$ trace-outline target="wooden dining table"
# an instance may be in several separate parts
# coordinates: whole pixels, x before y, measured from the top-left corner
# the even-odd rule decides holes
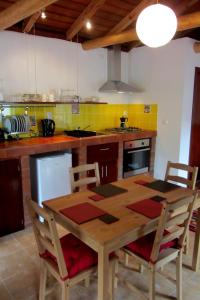
[[[137,176],[131,177],[111,183],[128,191],[126,192],[97,201],[92,200],[88,197],[95,194],[93,191],[88,190],[71,194],[63,197],[57,198],[43,202],[44,206],[54,214],[56,221],[77,237],[84,242],[98,253],[98,300],[108,300],[109,298],[108,290],[109,280],[109,255],[110,253],[119,249],[132,241],[137,239],[153,231],[157,228],[158,218],[151,219],[126,207],[129,204],[158,195],[168,199],[170,201],[175,201],[183,197],[189,197],[193,195],[193,191],[189,189],[181,187],[178,187],[170,192],[162,193],[135,182],[135,181],[142,180],[150,183],[156,179],[148,175],[139,175]],[[85,202],[88,202],[102,209],[108,213],[120,219],[112,224],[106,224],[98,218],[91,220],[80,225],[74,222],[69,218],[63,215],[59,210]]]

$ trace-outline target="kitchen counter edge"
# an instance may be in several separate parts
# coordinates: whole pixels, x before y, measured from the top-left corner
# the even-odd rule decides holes
[[[144,138],[149,138],[156,137],[158,131],[143,130],[145,131],[141,131],[132,133],[125,133],[121,134],[115,133],[95,136],[83,138],[76,138],[64,135],[55,136],[51,137],[41,137],[29,138],[16,141],[4,141],[0,143],[0,159],[4,159],[23,156],[58,151],[63,151],[67,149],[78,148],[84,146],[107,143],[128,141],[129,140],[134,140]]]

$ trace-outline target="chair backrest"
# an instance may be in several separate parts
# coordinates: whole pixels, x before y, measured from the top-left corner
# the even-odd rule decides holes
[[[95,183],[98,185],[100,184],[100,179],[98,163],[96,162],[92,164],[88,164],[77,166],[78,167],[73,167],[69,169],[71,181],[71,187],[73,191],[78,187],[87,186],[88,184]],[[76,181],[75,177],[77,173],[78,174],[80,175],[78,179]],[[89,175],[91,174],[91,176],[89,177],[86,176]],[[89,172],[90,174],[88,174]]]
[[[163,245],[176,239],[178,248],[181,249],[184,247],[187,232],[191,218],[194,204],[198,195],[198,191],[193,193],[195,194],[189,197],[186,197],[179,199],[175,202],[169,199],[164,202],[156,233],[154,242],[151,254],[151,261],[154,262],[158,259],[158,257],[161,245]],[[181,211],[179,214],[173,214],[177,209]]]
[[[53,214],[49,212],[44,208],[41,207],[35,202],[29,199],[28,204],[29,212],[32,220],[33,228],[34,233],[40,256],[44,255],[47,250],[51,255],[55,257],[57,262],[57,266],[55,265],[54,267],[57,272],[62,278],[66,278],[68,274],[66,266],[64,259],[62,250],[55,221]]]
[[[177,163],[173,163],[169,161],[168,162],[165,176],[165,180],[168,181],[170,181],[180,183],[185,185],[189,188],[193,190],[195,189],[196,182],[198,170],[198,167],[193,167],[185,164]],[[182,177],[178,175],[177,176],[170,174],[170,173],[172,169],[180,170],[188,172],[187,173],[187,178]]]

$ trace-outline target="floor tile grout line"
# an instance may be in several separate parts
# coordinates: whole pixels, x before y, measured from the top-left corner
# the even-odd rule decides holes
[[[15,300],[15,299],[12,294],[9,290],[6,284],[2,281],[2,284],[8,293],[10,297],[11,300]]]

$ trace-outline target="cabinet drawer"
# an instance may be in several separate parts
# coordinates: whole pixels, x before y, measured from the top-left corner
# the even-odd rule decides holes
[[[104,161],[115,160],[118,158],[118,143],[107,143],[105,144],[89,146],[88,146],[87,150],[87,154],[88,162],[100,161]]]

